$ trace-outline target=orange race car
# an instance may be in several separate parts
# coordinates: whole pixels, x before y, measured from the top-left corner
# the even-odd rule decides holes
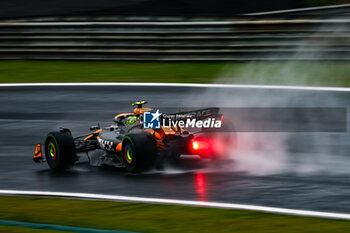
[[[99,149],[103,150],[115,160],[118,160],[125,168],[128,172],[138,172],[148,170],[162,163],[167,160],[176,160],[183,154],[195,154],[199,155],[203,158],[217,158],[221,156],[225,156],[225,140],[217,138],[218,132],[222,127],[222,121],[223,115],[219,113],[219,108],[209,108],[173,114],[162,114],[149,108],[143,106],[147,101],[139,101],[131,104],[136,107],[132,113],[123,113],[113,117],[114,125],[101,129],[99,125],[90,127],[91,133],[73,138],[71,131],[66,128],[62,128],[58,131],[50,132],[47,136],[44,144],[45,158],[42,156],[41,144],[38,143],[33,158],[34,162],[43,162],[46,160],[51,169],[58,171],[66,170],[74,165],[79,159],[78,153],[85,152],[89,157],[88,152]],[[190,134],[190,130],[195,131]]]

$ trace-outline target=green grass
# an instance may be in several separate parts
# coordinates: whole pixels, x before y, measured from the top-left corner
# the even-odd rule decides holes
[[[62,233],[62,231],[45,230],[35,229],[19,227],[7,226],[0,226],[0,232],[13,233]],[[66,231],[65,233],[67,233]]]
[[[142,81],[149,82],[210,82],[220,71],[223,65],[215,63],[213,64],[187,63],[135,63],[113,62],[75,62],[53,61],[2,61],[0,64],[0,82],[4,83],[13,82],[138,82]]]
[[[200,232],[255,232],[259,233],[270,232],[311,232],[326,233],[350,232],[350,221],[335,220],[327,219],[272,214],[260,212],[193,207],[147,204],[100,201],[93,201],[66,199],[58,199],[19,197],[0,197],[0,219],[71,226],[142,232],[177,232],[181,233]]]
[[[289,85],[343,86],[350,86],[350,66],[348,62],[262,62],[240,63],[173,63],[151,62],[146,63],[108,62],[76,62],[54,61],[0,61],[0,83],[37,82],[173,82],[196,83],[219,83],[252,84]]]

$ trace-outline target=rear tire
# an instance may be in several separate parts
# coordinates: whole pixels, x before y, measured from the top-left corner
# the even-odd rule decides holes
[[[156,142],[150,134],[144,133],[130,133],[124,137],[122,144],[122,159],[126,170],[130,172],[138,172],[150,170],[153,167],[156,160],[157,152]]]
[[[55,131],[49,133],[46,138],[45,145],[45,153],[47,162],[51,169],[58,171],[63,171],[68,169],[73,166],[76,160],[77,160],[76,151],[74,140],[70,132],[71,131]]]

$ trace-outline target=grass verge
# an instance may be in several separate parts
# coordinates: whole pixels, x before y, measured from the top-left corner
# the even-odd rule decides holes
[[[108,62],[79,62],[57,61],[0,61],[0,83],[41,82],[172,82],[195,83],[210,83],[214,82],[223,83],[246,84],[290,85],[336,86],[350,86],[350,66],[348,62],[262,62],[240,63],[173,63],[151,62],[146,63]]]
[[[13,197],[0,197],[0,219],[60,225],[104,229],[143,232],[226,232],[298,232],[330,232],[334,233],[341,232],[350,232],[350,221],[336,220],[306,217],[273,214],[260,212],[194,207],[134,203],[99,201],[47,198]]]
[[[0,232],[13,233],[62,233],[61,231],[57,231],[40,229],[35,229],[19,227],[7,226],[0,226]],[[65,233],[67,233],[66,231]]]

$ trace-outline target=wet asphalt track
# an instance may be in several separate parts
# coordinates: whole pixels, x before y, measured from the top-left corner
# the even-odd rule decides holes
[[[195,157],[181,159],[179,164],[165,167],[164,170],[137,175],[128,174],[122,169],[106,166],[90,166],[83,155],[81,161],[72,171],[65,174],[58,174],[49,170],[46,164],[34,164],[31,157],[36,143],[43,141],[46,133],[60,126],[70,127],[74,135],[86,132],[90,126],[99,122],[103,126],[110,124],[113,116],[120,112],[129,111],[131,100],[147,99],[152,106],[167,107],[200,106],[251,107],[348,107],[350,103],[350,93],[338,92],[232,89],[212,89],[180,87],[38,87],[0,87],[0,160],[0,189],[64,191],[137,196],[250,204],[290,208],[350,213],[350,150],[348,133],[238,133],[238,141],[244,149],[236,152],[237,159],[221,164],[200,160]]]

